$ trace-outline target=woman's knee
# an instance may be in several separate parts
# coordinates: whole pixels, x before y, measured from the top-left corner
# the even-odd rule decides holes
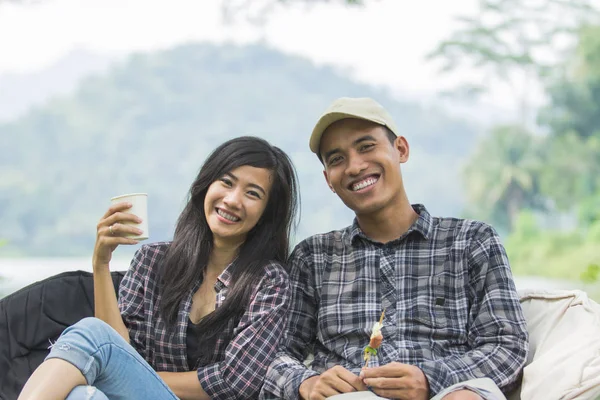
[[[107,396],[101,391],[96,388],[97,387],[86,385],[81,385],[83,386],[78,386],[73,389],[69,394],[65,400],[108,400]]]
[[[88,317],[82,319],[73,325],[65,329],[61,337],[67,336],[71,337],[76,336],[81,336],[87,338],[88,340],[92,340],[96,339],[102,341],[114,341],[121,337],[112,327],[100,319],[92,317]]]

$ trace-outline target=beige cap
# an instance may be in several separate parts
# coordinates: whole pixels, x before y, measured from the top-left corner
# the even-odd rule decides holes
[[[392,117],[381,105],[371,98],[356,98],[342,97],[334,101],[320,118],[314,128],[309,141],[310,150],[318,155],[322,134],[333,123],[346,118],[356,118],[370,121],[385,126],[391,130],[394,134],[398,135],[398,131]]]

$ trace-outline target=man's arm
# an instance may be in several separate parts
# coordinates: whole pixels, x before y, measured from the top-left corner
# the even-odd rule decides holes
[[[267,266],[265,275],[259,284],[258,289],[240,320],[236,329],[237,333],[228,344],[222,361],[202,366],[196,370],[196,379],[208,398],[215,400],[242,399],[254,399],[258,394],[268,367],[276,352],[284,328],[289,302],[289,283],[288,276],[280,265]]]
[[[427,377],[430,388],[430,395],[434,395],[444,388],[466,380],[483,377],[491,378],[500,389],[508,388],[516,382],[527,359],[528,347],[528,336],[525,320],[514,283],[506,253],[495,230],[488,225],[482,224],[468,249],[471,301],[470,318],[471,323],[468,334],[468,343],[471,350],[462,355],[453,356],[438,360],[424,362],[418,365]]]
[[[260,397],[262,399],[276,399],[283,398],[293,400],[298,398],[299,385],[306,379],[317,374],[306,367],[303,362],[312,349],[316,334],[317,315],[316,294],[313,272],[305,261],[300,246],[297,246],[290,257],[289,262],[291,296],[287,322],[278,351],[274,360],[268,369]]]
[[[291,289],[291,302],[287,325],[276,358],[268,370],[265,382],[261,391],[260,399],[319,400],[336,394],[368,389],[359,377],[341,366],[336,366],[320,374],[306,367],[304,363],[308,355],[313,349],[317,334],[318,302],[318,285],[314,269],[311,263],[306,260],[301,244],[296,247],[289,260]]]

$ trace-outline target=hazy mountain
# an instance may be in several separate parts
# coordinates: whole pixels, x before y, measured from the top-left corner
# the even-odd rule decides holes
[[[23,114],[33,106],[42,105],[53,97],[65,95],[71,93],[83,78],[92,74],[98,74],[107,70],[110,64],[114,62],[116,58],[94,54],[83,50],[77,50],[67,54],[50,67],[34,73],[10,74],[0,74],[0,121],[7,121]]]
[[[459,214],[462,207],[462,191],[457,172],[472,146],[474,132],[466,123],[447,116],[442,111],[393,98],[384,90],[356,83],[330,68],[317,67],[306,59],[286,55],[260,45],[247,46],[191,44],[148,55],[134,55],[112,66],[101,74],[83,79],[69,94],[50,100],[19,118],[0,125],[0,136],[3,146],[0,151],[0,235],[10,242],[2,252],[32,255],[90,254],[93,245],[96,223],[107,207],[111,196],[129,192],[149,192],[151,241],[169,238],[191,182],[208,152],[225,139],[241,135],[257,135],[265,138],[289,152],[298,170],[302,193],[302,219],[297,238],[350,224],[352,215],[325,185],[318,160],[308,149],[308,137],[315,121],[333,99],[340,96],[372,96],[388,108],[411,144],[411,159],[404,169],[410,200],[425,203],[433,214]]]

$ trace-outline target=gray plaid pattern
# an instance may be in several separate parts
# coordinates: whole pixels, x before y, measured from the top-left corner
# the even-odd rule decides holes
[[[423,205],[414,205],[420,218],[403,236],[385,245],[371,241],[362,233],[356,221],[346,229],[313,236],[298,244],[290,258],[292,294],[289,319],[277,357],[270,367],[260,397],[266,399],[297,399],[301,382],[336,365],[341,365],[358,374],[362,365],[363,348],[368,345],[371,327],[379,318],[382,309],[387,309],[382,331],[384,337],[383,344],[370,365],[383,365],[394,361],[419,366],[428,379],[432,396],[446,387],[472,378],[489,377],[501,388],[508,388],[516,381],[527,358],[528,340],[525,321],[504,249],[495,230],[482,222],[450,218],[432,218]],[[310,352],[315,354],[309,369],[303,363]]]
[[[210,363],[197,369],[198,378],[205,392],[213,399],[249,399],[257,397],[268,367],[275,355],[287,313],[290,289],[288,275],[281,265],[275,262],[268,262],[264,267],[264,275],[253,289],[253,296],[246,311],[238,323],[230,321],[227,329],[231,340],[218,339]],[[186,332],[193,293],[200,287],[200,280],[181,302],[176,327],[168,326],[159,311],[160,297],[158,282],[158,268],[163,259],[169,243],[158,243],[143,246],[136,252],[130,268],[121,283],[119,291],[119,305],[123,319],[129,331],[131,344],[156,371],[184,372],[192,370],[187,364]],[[226,298],[232,275],[225,269],[215,284],[217,294],[216,307],[221,306]]]

